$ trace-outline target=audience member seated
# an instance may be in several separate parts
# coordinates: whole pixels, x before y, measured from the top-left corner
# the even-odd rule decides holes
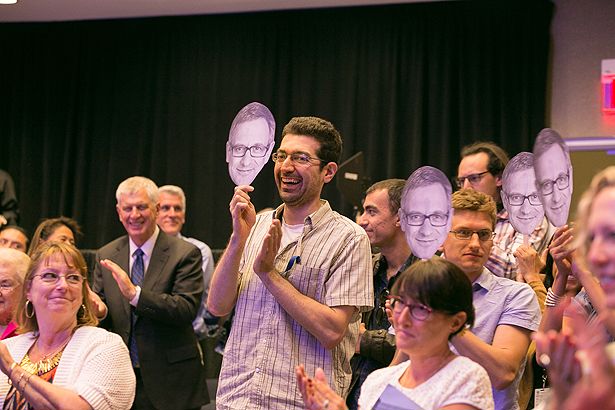
[[[27,248],[28,242],[28,237],[26,231],[22,228],[18,226],[12,225],[7,225],[0,227],[0,248],[11,248],[25,253]]]
[[[71,218],[60,216],[61,217],[47,219],[43,220],[36,229],[32,238],[28,253],[31,256],[39,245],[47,241],[58,241],[66,243],[69,243],[74,246],[77,238],[82,238],[82,233],[81,228],[77,222]]]
[[[377,370],[369,375],[363,385],[359,401],[359,408],[365,409],[380,408],[405,408],[438,409],[454,408],[459,410],[470,409],[493,409],[493,399],[488,375],[480,365],[465,357],[456,355],[449,349],[449,340],[471,326],[474,320],[471,283],[461,270],[451,262],[436,257],[429,260],[416,262],[400,275],[392,289],[391,304],[393,325],[395,329],[397,348],[411,359],[397,365]],[[307,409],[346,409],[343,401],[328,386],[320,368],[314,380],[307,377],[303,366],[297,366],[297,379]]]
[[[15,336],[16,332],[17,326],[14,320],[15,311],[21,296],[24,279],[30,263],[30,258],[24,253],[13,249],[5,248],[0,248],[0,340]]]
[[[31,408],[103,409],[130,409],[135,390],[135,379],[127,349],[120,337],[95,326],[98,322],[87,302],[87,290],[85,284],[86,267],[83,257],[73,246],[57,242],[49,242],[40,246],[32,256],[32,261],[27,272],[16,319],[21,334],[0,343],[0,402],[4,410]]]
[[[577,208],[576,236],[575,241],[578,248],[578,258],[600,282],[605,297],[594,306],[598,312],[598,320],[588,321],[586,316],[571,312],[570,332],[557,332],[553,330],[536,334],[537,351],[542,352],[537,356],[543,365],[547,367],[552,389],[549,400],[542,402],[539,408],[575,410],[593,409],[610,410],[615,409],[615,396],[612,391],[615,384],[615,346],[611,345],[607,346],[606,324],[612,325],[615,315],[615,212],[615,167],[611,166],[594,176],[589,188],[583,195]],[[551,296],[554,305],[562,305],[562,298]],[[563,310],[566,304],[551,308]]]
[[[501,198],[502,174],[509,160],[505,151],[497,145],[491,142],[477,142],[462,148],[456,181],[459,188],[470,188],[491,196],[497,205],[497,215],[493,245],[488,260],[485,264],[486,268],[497,276],[509,278],[515,280],[517,276],[517,265],[515,261],[514,252],[524,241],[524,235],[514,229],[509,220],[508,212],[504,209]],[[553,232],[553,228],[544,217],[542,222],[529,237],[529,243],[539,254],[547,247]]]
[[[210,248],[205,243],[194,238],[182,236],[181,231],[185,223],[186,207],[186,198],[184,192],[180,187],[173,185],[166,185],[159,188],[159,204],[160,208],[156,220],[157,224],[166,234],[180,238],[194,245],[200,250],[202,257],[203,283],[204,288],[200,306],[193,324],[194,332],[201,338],[214,334],[219,330],[218,322],[218,318],[209,313],[206,308],[207,297],[210,283],[214,268],[213,256]]]
[[[358,217],[358,223],[366,232],[373,247],[378,248],[380,252],[373,256],[374,309],[363,313],[359,333],[355,354],[351,360],[352,376],[347,402],[349,409],[353,410],[357,408],[361,387],[367,376],[376,369],[388,366],[395,353],[395,337],[388,332],[390,325],[385,310],[385,304],[391,288],[401,273],[417,259],[412,253],[401,227],[401,222],[398,214],[403,190],[406,181],[402,179],[388,179],[374,184],[367,190],[363,205],[364,212]]]

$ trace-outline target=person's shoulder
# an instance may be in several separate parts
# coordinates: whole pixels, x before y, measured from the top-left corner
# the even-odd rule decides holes
[[[98,249],[99,254],[100,253],[106,253],[111,252],[117,249],[122,246],[124,246],[128,244],[128,237],[129,236],[126,235],[119,237],[109,242]]]
[[[33,332],[26,332],[28,333],[19,334],[9,338],[3,339],[2,342],[10,348],[10,347],[19,345],[28,341],[30,341],[36,338],[36,337]]]
[[[487,376],[486,370],[479,364],[469,358],[465,356],[457,356],[451,363],[452,367],[466,373],[475,374],[478,376],[482,377],[483,375]]]
[[[111,332],[99,327],[91,326],[82,326],[75,330],[74,336],[88,343],[95,344],[111,345],[120,343],[121,345],[123,342],[122,337],[115,333]]]

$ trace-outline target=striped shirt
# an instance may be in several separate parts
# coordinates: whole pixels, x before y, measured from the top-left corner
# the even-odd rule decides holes
[[[232,328],[225,350],[216,401],[217,409],[255,409],[272,410],[303,409],[304,405],[296,384],[295,365],[304,364],[307,373],[313,375],[317,367],[322,367],[332,388],[343,397],[347,394],[351,377],[350,360],[354,353],[360,321],[360,313],[373,307],[372,263],[369,240],[363,229],[345,217],[331,210],[327,201],[321,201],[321,208],[304,219],[303,233],[295,240],[280,248],[275,260],[275,267],[301,293],[327,306],[356,306],[357,310],[351,319],[346,334],[340,344],[331,350],[325,349],[319,341],[296,322],[277,302],[251,268],[274,216],[283,212],[284,204],[274,212],[259,215],[246,243],[239,270],[239,288]],[[301,257],[287,272],[287,267],[293,255]]]
[[[515,280],[518,270],[516,259],[513,254],[524,241],[524,234],[515,230],[509,220],[508,212],[503,208],[497,215],[493,245],[488,261],[485,263],[485,267],[497,276]],[[549,244],[555,229],[544,217],[542,222],[532,233],[529,238],[529,244],[540,254]]]

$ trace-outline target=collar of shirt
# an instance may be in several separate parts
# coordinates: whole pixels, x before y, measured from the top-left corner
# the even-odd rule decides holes
[[[478,287],[482,288],[488,291],[492,288],[495,282],[494,274],[484,267],[483,270],[479,276],[472,284],[473,289],[474,291]]]
[[[331,208],[328,201],[320,199],[320,203],[321,205],[318,210],[307,216],[304,220],[304,226],[303,235],[314,229],[323,219],[327,215]],[[285,205],[283,204],[273,211],[273,218],[276,218],[282,220]]]
[[[146,272],[149,265],[155,244],[161,230],[156,226],[155,230],[151,237],[140,247],[144,253],[143,257],[144,265],[144,272]],[[131,271],[134,261],[134,253],[139,247],[133,241],[129,236],[129,252],[130,250],[129,259],[129,267]]]

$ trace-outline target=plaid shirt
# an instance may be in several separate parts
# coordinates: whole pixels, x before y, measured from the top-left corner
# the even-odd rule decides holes
[[[485,265],[488,270],[498,276],[516,280],[517,268],[516,260],[513,254],[520,245],[523,244],[523,234],[515,230],[509,221],[508,212],[503,208],[497,215],[495,230],[496,234],[491,252],[488,260]],[[531,234],[529,240],[530,245],[539,253],[546,249],[550,241],[555,229],[544,217],[542,222]]]
[[[296,383],[295,366],[304,363],[307,374],[313,375],[317,367],[323,368],[332,388],[343,397],[347,394],[351,378],[350,359],[354,353],[362,311],[369,310],[373,305],[372,264],[369,240],[363,229],[348,219],[331,210],[328,202],[322,200],[322,206],[314,213],[305,218],[302,235],[280,249],[275,260],[275,266],[301,293],[327,306],[354,306],[358,308],[341,343],[331,350],[326,350],[315,337],[302,327],[283,309],[254,272],[252,266],[274,216],[273,212],[259,215],[246,243],[239,270],[240,276],[239,290],[231,332],[225,350],[216,401],[217,409],[262,410],[303,409],[304,405]],[[301,260],[285,273],[290,258],[299,255]],[[275,211],[277,216],[283,209],[283,204]]]

